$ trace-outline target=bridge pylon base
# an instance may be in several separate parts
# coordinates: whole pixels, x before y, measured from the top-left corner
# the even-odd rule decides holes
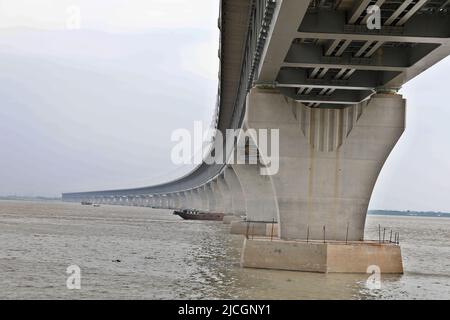
[[[251,238],[257,236],[272,237],[278,237],[278,232],[279,228],[277,223],[265,222],[259,222],[237,221],[231,222],[230,233],[233,234],[245,235],[247,237]]]
[[[329,241],[325,242],[315,241],[305,241],[285,240],[265,238],[245,238],[241,261],[242,267],[253,268],[309,272],[328,273],[369,273],[378,272],[382,274],[403,274],[403,266],[400,246],[393,243],[380,243],[376,241],[353,241],[348,243],[340,241]]]

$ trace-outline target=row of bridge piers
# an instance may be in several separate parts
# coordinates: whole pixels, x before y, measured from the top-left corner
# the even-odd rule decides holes
[[[383,273],[403,273],[400,248],[397,244],[385,243],[363,239],[367,211],[372,191],[382,166],[405,129],[405,100],[398,94],[375,94],[369,101],[339,109],[329,109],[313,108],[279,94],[276,90],[254,88],[248,95],[244,127],[258,129],[279,129],[279,171],[272,175],[261,175],[262,164],[228,164],[218,177],[201,186],[188,190],[158,194],[85,195],[78,199],[72,197],[69,201],[88,201],[98,204],[145,207],[176,210],[193,209],[205,212],[225,214],[224,223],[231,223],[231,233],[245,235],[241,262],[244,267],[320,272],[346,272],[365,273],[375,266]],[[259,142],[255,136],[251,144],[259,150]]]

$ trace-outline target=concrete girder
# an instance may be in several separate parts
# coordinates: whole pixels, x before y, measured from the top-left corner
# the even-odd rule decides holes
[[[439,47],[439,44],[430,44],[425,43],[408,46],[398,47],[383,47],[381,54],[369,57],[357,57],[347,53],[339,57],[322,55],[323,49],[321,45],[306,43],[294,43],[291,47],[282,66],[297,67],[306,67],[310,68],[315,67],[334,69],[347,68],[369,70],[379,70],[396,71],[401,72],[412,66],[432,52],[434,50]]]
[[[358,0],[356,4],[352,10],[348,23],[351,24],[353,24],[357,22],[357,21],[366,10],[371,1],[372,0]]]
[[[319,79],[309,78],[308,73],[306,69],[290,68],[283,68],[279,74],[276,85],[279,87],[301,87],[324,88],[329,88],[345,90],[364,90],[369,91],[380,86],[382,86],[400,73],[398,72],[390,72],[366,70],[358,70],[354,72],[352,77],[346,80],[342,79],[336,79],[333,75],[329,73],[323,78]]]
[[[345,105],[349,104],[351,105],[359,103],[370,97],[374,92],[373,90],[335,90],[332,94],[328,95],[313,94],[305,95],[298,95],[295,88],[280,87],[279,90],[285,95],[297,101],[307,103],[324,103],[340,105]]]
[[[430,43],[439,44],[446,43],[450,35],[450,15],[433,14],[425,15],[417,15],[413,17],[403,26],[384,26],[379,30],[370,30],[364,25],[352,25],[346,24],[346,13],[339,11],[320,10],[315,12],[309,12],[305,15],[298,31],[294,38],[323,39],[336,40],[371,41],[394,42],[421,43]]]
[[[267,37],[266,47],[264,49],[258,74],[259,74],[258,81],[266,83],[270,83],[274,82],[277,76],[286,55],[291,45],[293,40],[296,36],[298,28],[303,17],[307,12],[309,5],[309,1],[287,0],[277,1],[270,30]]]

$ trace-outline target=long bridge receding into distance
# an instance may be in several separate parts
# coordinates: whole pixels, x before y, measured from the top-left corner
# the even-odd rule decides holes
[[[364,241],[364,230],[367,211],[373,188],[384,163],[404,131],[406,102],[397,92],[404,84],[449,55],[450,51],[450,0],[221,0],[219,26],[221,32],[220,61],[216,132],[225,135],[226,129],[279,129],[279,171],[273,175],[264,176],[259,173],[265,162],[237,164],[230,161],[241,146],[233,140],[234,151],[211,150],[225,155],[225,164],[202,164],[189,174],[164,184],[133,189],[62,194],[64,201],[87,201],[104,204],[141,206],[170,209],[197,209],[201,211],[226,213],[232,233],[245,233],[250,228],[256,237],[244,241],[242,266],[250,267],[327,272],[366,272],[368,266],[376,265],[385,273],[402,273],[401,249],[396,244]],[[251,136],[245,140],[244,153],[249,158],[251,148],[262,158],[260,140]]]

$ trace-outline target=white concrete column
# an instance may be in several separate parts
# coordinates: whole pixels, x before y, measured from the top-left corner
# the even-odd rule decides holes
[[[205,191],[207,196],[208,202],[208,211],[211,212],[219,213],[223,213],[224,209],[222,196],[217,184],[217,180],[214,180],[209,183],[205,185]]]
[[[225,169],[224,174],[224,178],[231,194],[232,208],[232,213],[237,216],[244,216],[246,210],[245,205],[245,201],[241,185],[233,169],[230,166]]]
[[[184,192],[178,193],[177,194],[177,202],[178,206],[177,209],[182,210],[186,208],[186,206],[187,202],[185,197],[184,196]]]
[[[190,196],[192,200],[191,207],[190,209],[203,210],[203,202],[198,189],[195,189],[190,191]]]
[[[157,197],[156,195],[152,195],[151,200],[150,198],[150,203],[152,207],[157,208],[158,204],[157,201]]]
[[[163,196],[162,194],[161,200],[162,198],[162,203],[161,208],[164,209],[169,209],[169,196],[168,194],[164,194]]]
[[[224,174],[221,174],[217,179],[217,187],[222,197],[222,202],[223,210],[222,212],[229,215],[234,214],[233,210],[232,195],[229,187],[224,177]]]
[[[184,191],[183,193],[185,201],[185,208],[183,209],[192,209],[194,208],[194,204],[192,194],[190,190],[188,191]]]
[[[400,95],[390,94],[376,94],[368,102],[339,109],[309,108],[280,94],[275,90],[252,89],[247,98],[247,110],[244,122],[246,127],[257,129],[279,129],[279,171],[274,175],[266,177],[272,184],[278,205],[280,236],[284,239],[305,239],[309,228],[309,239],[323,239],[325,226],[325,238],[331,240],[345,240],[348,226],[348,240],[363,240],[367,209],[374,185],[386,159],[404,131],[405,125],[405,101]]]
[[[205,189],[206,186],[199,187],[201,188],[196,189],[197,194],[201,201],[201,205],[200,208],[197,208],[201,211],[209,211],[209,203],[207,193]]]
[[[175,209],[180,210],[181,210],[185,209],[186,203],[186,201],[182,195],[182,193],[177,192],[175,195]]]
[[[278,222],[278,212],[276,199],[269,176],[268,177],[260,175],[260,167],[257,165],[248,165],[250,164],[242,165],[236,164],[232,166],[238,178],[243,191],[246,209],[246,219],[249,221],[263,222],[272,223],[274,220]]]
[[[163,208],[163,204],[162,197],[160,194],[156,194],[158,195],[155,195],[155,207],[159,209],[162,209]]]

